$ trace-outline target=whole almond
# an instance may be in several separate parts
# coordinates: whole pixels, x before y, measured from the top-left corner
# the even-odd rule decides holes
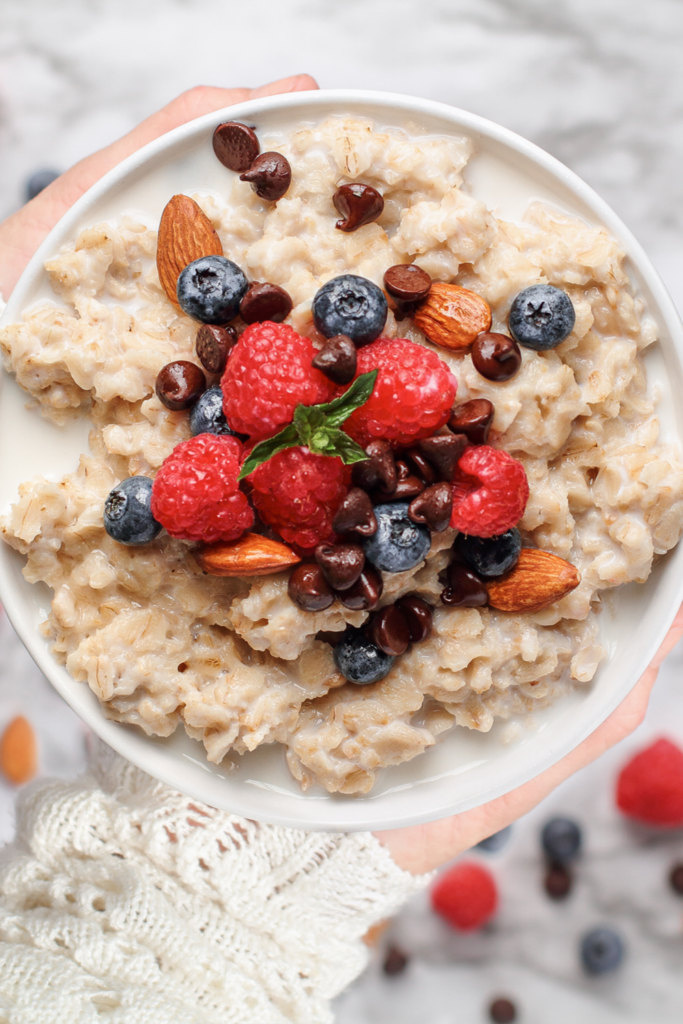
[[[486,582],[489,607],[508,612],[537,612],[560,600],[579,585],[581,578],[575,566],[555,554],[537,549],[523,548],[518,561],[514,568],[504,576]]]
[[[173,196],[163,211],[159,227],[157,246],[157,266],[160,282],[168,298],[174,305],[178,305],[176,291],[178,277],[184,268],[190,263],[204,256],[213,255],[223,255],[222,243],[208,218],[197,204],[189,197],[182,194]]]
[[[201,567],[209,574],[226,577],[257,576],[273,574],[284,570],[301,562],[301,558],[285,544],[255,533],[247,533],[234,542],[218,542],[202,545],[193,555]]]
[[[454,284],[438,282],[434,282],[427,297],[419,305],[413,316],[414,322],[430,341],[442,347],[453,350],[461,350],[469,348],[479,333],[489,330],[492,320],[490,307],[478,294]]]
[[[35,776],[37,769],[37,746],[34,732],[29,722],[22,716],[18,716],[10,722],[0,740],[0,769],[7,780],[16,785],[26,783]]]

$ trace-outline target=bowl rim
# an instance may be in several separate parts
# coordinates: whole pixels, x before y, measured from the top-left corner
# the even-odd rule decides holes
[[[668,291],[638,241],[609,206],[581,178],[550,154],[503,126],[448,104],[390,92],[359,89],[333,89],[292,93],[250,100],[211,112],[170,131],[124,159],[83,194],[52,229],[31,258],[12,293],[0,321],[1,325],[19,319],[36,276],[43,273],[44,260],[55,253],[56,240],[71,232],[82,216],[113,188],[156,157],[225,120],[244,119],[283,109],[297,110],[306,107],[377,105],[399,112],[442,119],[472,137],[483,136],[502,144],[541,168],[573,193],[625,248],[628,257],[651,292],[659,313],[669,329],[679,362],[683,363],[683,326]],[[299,797],[289,801],[289,809],[258,812],[260,819],[278,825],[318,830],[347,831],[395,828],[433,820],[486,803],[526,783],[570,753],[608,717],[634,687],[667,633],[683,595],[683,574],[674,589],[676,599],[646,647],[634,661],[629,686],[615,687],[596,701],[599,711],[563,740],[544,735],[543,753],[522,758],[518,767],[485,791],[485,796],[462,800],[454,796],[416,809],[403,817],[383,812],[378,805],[381,795],[313,801],[320,812],[312,819],[295,814]],[[60,674],[66,670],[54,660],[43,640],[24,618],[14,594],[8,559],[9,550],[3,543],[0,547],[0,599],[18,635],[45,676],[83,721],[108,744],[147,773],[192,797],[248,817],[255,816],[248,799],[216,800],[216,794],[183,779],[181,770],[170,770],[168,761],[156,755],[149,738],[136,729],[144,743],[137,742],[129,729],[104,718],[99,704],[92,710],[84,703],[76,705]]]

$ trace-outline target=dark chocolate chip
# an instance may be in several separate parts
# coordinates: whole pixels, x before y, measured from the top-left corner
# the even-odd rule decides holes
[[[417,446],[423,454],[438,471],[442,479],[451,482],[454,478],[458,461],[465,449],[468,440],[464,433],[438,435],[419,441]]]
[[[414,522],[427,525],[432,532],[442,532],[449,527],[452,510],[453,498],[453,489],[451,483],[443,481],[428,487],[412,500],[408,509],[408,516]]]
[[[276,201],[286,194],[291,182],[291,167],[286,158],[277,152],[267,152],[256,157],[248,171],[240,175],[240,180],[248,181],[258,196],[267,201]]]
[[[353,480],[356,485],[366,490],[379,486],[386,496],[393,493],[396,487],[397,479],[397,470],[393,452],[390,443],[384,440],[379,439],[369,443],[365,449],[368,459],[354,464],[353,469]]]
[[[388,947],[383,964],[383,971],[387,976],[392,977],[401,974],[406,968],[409,962],[409,957],[404,951],[394,945]]]
[[[402,460],[397,460],[396,465],[397,481],[394,489],[389,496],[392,501],[405,500],[413,498],[419,494],[425,489],[425,485],[423,481],[415,475],[410,473],[408,465]],[[379,492],[375,492],[374,496],[378,502],[384,500],[387,496],[382,494],[382,489]]]
[[[489,1016],[493,1024],[512,1024],[517,1018],[517,1011],[515,1006],[508,998],[497,998],[489,1005]]]
[[[213,149],[219,161],[227,168],[238,173],[247,172],[260,152],[259,141],[253,130],[246,125],[238,122],[225,122],[215,129],[213,137]]]
[[[377,530],[377,522],[369,496],[361,487],[351,487],[334,517],[332,525],[335,533],[356,533],[362,536],[372,536]]]
[[[679,895],[683,896],[683,864],[677,864],[672,869],[669,876],[669,882],[672,889],[675,892]]]
[[[352,586],[358,579],[365,563],[365,556],[363,548],[359,544],[345,543],[334,544],[322,543],[315,548],[315,557],[318,564],[322,569],[327,581],[334,590],[345,590]]]
[[[336,222],[335,228],[345,232],[351,232],[366,224],[370,223],[378,219],[384,208],[384,201],[382,195],[371,186],[360,183],[342,185],[335,193],[333,197],[334,206],[341,215],[342,219]]]
[[[338,335],[328,339],[312,361],[312,365],[334,383],[342,385],[349,383],[355,377],[357,365],[357,352],[356,347],[352,340],[345,335]]]
[[[155,388],[158,398],[166,408],[175,411],[187,409],[194,404],[206,388],[206,379],[202,370],[194,363],[184,360],[179,360],[167,364],[161,369],[157,377]]]
[[[554,900],[561,900],[567,897],[571,890],[573,881],[571,873],[567,866],[557,862],[550,864],[544,878],[544,888],[548,896]]]
[[[327,582],[320,566],[315,563],[303,563],[294,569],[290,576],[288,586],[288,593],[291,600],[305,611],[316,612],[324,610],[334,602],[335,596],[331,588]]]
[[[254,282],[250,286],[240,304],[240,315],[245,324],[261,323],[267,321],[281,323],[290,313],[293,305],[291,297],[284,289],[275,284]]]
[[[476,445],[486,444],[490,427],[494,417],[494,406],[488,399],[474,399],[457,406],[450,417],[448,425],[453,432],[464,434],[471,443]]]
[[[207,372],[216,375],[224,372],[230,350],[237,342],[238,336],[234,326],[201,325],[197,333],[195,343],[195,349],[197,356]]]
[[[503,382],[508,380],[516,374],[521,364],[522,359],[520,349],[516,341],[510,337],[497,333],[483,332],[476,337],[471,350],[472,362],[479,373],[488,380],[495,382]]]
[[[437,475],[433,466],[425,457],[425,456],[419,448],[410,448],[405,453],[405,457],[414,470],[417,475],[419,475],[426,484],[431,484],[437,482]]]
[[[401,264],[390,267],[385,273],[384,278],[385,289],[391,297],[401,302],[416,303],[424,299],[430,291],[432,280],[428,273],[414,264]]]
[[[396,604],[401,610],[408,625],[411,643],[423,642],[432,632],[432,608],[426,601],[414,594],[408,594],[398,600]]]
[[[410,632],[408,624],[400,608],[396,605],[390,605],[381,609],[374,615],[370,625],[369,632],[370,637],[373,641],[384,653],[395,656],[402,655],[410,644]]]
[[[381,575],[373,566],[366,564],[357,581],[348,589],[341,591],[337,594],[338,598],[343,605],[351,610],[370,611],[376,608],[383,590],[383,583]]]
[[[462,564],[455,562],[449,565],[447,573],[447,586],[442,592],[441,597],[442,603],[450,607],[484,607],[488,602],[488,593],[484,584],[480,577]]]

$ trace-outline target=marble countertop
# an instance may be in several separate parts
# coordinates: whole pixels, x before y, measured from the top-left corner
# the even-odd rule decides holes
[[[375,0],[262,0],[257,4],[207,0],[62,0],[5,1],[0,20],[0,216],[20,205],[27,176],[41,167],[63,168],[115,138],[184,89],[196,84],[255,85],[297,72],[311,72],[323,87],[361,87],[426,96],[468,109],[507,126],[553,153],[591,184],[621,216],[646,248],[679,306],[683,310],[683,60],[683,5],[677,0]],[[468,941],[445,931],[419,899],[393,924],[393,935],[414,958],[404,976],[388,981],[375,963],[338,1005],[338,1024],[484,1024],[486,1003],[494,994],[508,994],[520,1004],[520,1023],[671,1024],[683,1015],[683,909],[662,882],[666,864],[683,856],[683,843],[678,832],[655,842],[618,822],[611,801],[614,774],[629,752],[663,730],[683,743],[683,649],[668,658],[646,722],[629,742],[566,784],[517,827],[505,851],[487,857],[503,892],[503,908],[494,928]],[[74,775],[84,764],[84,728],[43,679],[2,617],[0,624],[0,729],[17,713],[27,714],[39,733],[42,774]],[[549,905],[540,888],[539,824],[554,813],[574,814],[588,830],[585,867],[576,896],[566,905]],[[618,978],[587,982],[575,962],[576,935],[596,921],[611,923],[626,933],[629,956]],[[11,837],[13,790],[0,782],[0,840]]]

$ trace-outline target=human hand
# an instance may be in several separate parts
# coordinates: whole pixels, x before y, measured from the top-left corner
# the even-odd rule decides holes
[[[7,299],[32,255],[52,228],[81,195],[113,167],[143,146],[182,124],[215,110],[252,99],[285,93],[318,89],[317,83],[310,75],[296,75],[255,89],[239,88],[196,87],[182,94],[162,109],[148,118],[121,139],[84,159],[59,177],[36,197],[0,225],[0,294]]]
[[[542,774],[517,789],[481,806],[451,817],[417,826],[374,833],[376,838],[387,848],[398,865],[414,874],[426,872],[438,867],[529,812],[563,781],[598,758],[607,750],[631,734],[644,719],[650,694],[662,662],[683,636],[683,606],[681,606],[663,643],[643,676],[622,703],[592,734],[568,755]]]

